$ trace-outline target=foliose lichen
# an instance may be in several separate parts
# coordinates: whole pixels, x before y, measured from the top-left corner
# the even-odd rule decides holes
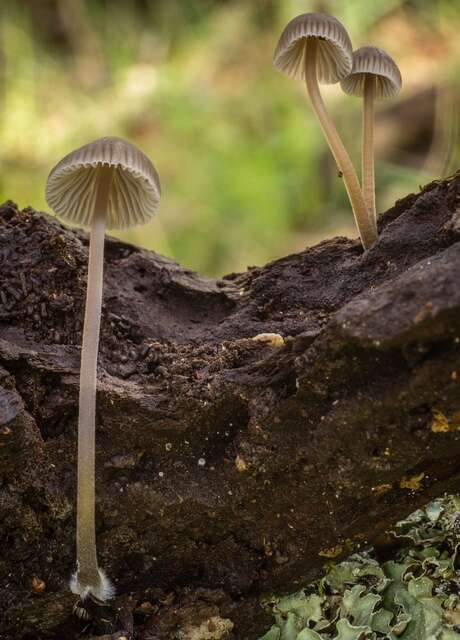
[[[432,502],[396,525],[393,535],[401,543],[392,560],[379,564],[372,548],[355,554],[343,562],[329,566],[321,579],[296,593],[285,597],[266,597],[262,603],[274,616],[276,622],[260,640],[460,640],[460,497],[449,496]]]

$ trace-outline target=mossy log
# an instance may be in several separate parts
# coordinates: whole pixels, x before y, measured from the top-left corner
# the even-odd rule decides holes
[[[205,624],[216,637],[255,640],[271,623],[258,604],[260,593],[293,591],[318,576],[323,565],[371,542],[383,547],[394,522],[434,496],[458,490],[460,470],[460,175],[435,183],[400,201],[380,218],[380,239],[366,254],[358,242],[338,237],[266,265],[216,280],[205,279],[163,257],[109,238],[106,244],[106,264],[97,410],[97,515],[100,564],[116,584],[118,598],[89,624],[71,613],[76,599],[67,590],[74,566],[76,437],[79,360],[87,263],[87,235],[64,227],[51,217],[7,203],[0,208],[0,637],[6,640],[76,638],[82,634],[162,639],[187,638],[191,628]]]

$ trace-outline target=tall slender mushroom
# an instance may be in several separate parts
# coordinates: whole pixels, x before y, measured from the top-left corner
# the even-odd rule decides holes
[[[362,136],[362,187],[364,199],[370,213],[376,222],[374,160],[374,103],[376,99],[392,97],[398,94],[401,89],[402,81],[400,72],[394,60],[383,50],[373,46],[365,46],[353,52],[353,67],[351,73],[341,81],[341,88],[348,94],[363,97]]]
[[[88,144],[70,153],[53,168],[48,177],[46,188],[46,200],[58,216],[76,225],[90,227],[89,262],[81,360],[78,432],[77,527],[76,537],[77,557],[77,569],[70,582],[71,590],[83,599],[90,594],[103,601],[113,596],[114,590],[110,581],[98,566],[96,547],[95,522],[95,433],[97,366],[103,285],[103,265],[105,228],[120,229],[146,223],[152,218],[158,208],[160,197],[160,187],[158,174],[149,159],[138,149],[126,141],[111,137],[105,137]]]
[[[321,96],[318,82],[329,84],[338,82],[349,74],[352,68],[352,43],[343,25],[334,17],[318,13],[307,13],[298,16],[289,22],[282,33],[274,54],[273,63],[278,70],[289,76],[305,80],[310,100],[330,149],[341,172],[364,248],[371,247],[376,238],[376,227],[373,219],[369,216],[356,172],[334,124],[330,118]]]

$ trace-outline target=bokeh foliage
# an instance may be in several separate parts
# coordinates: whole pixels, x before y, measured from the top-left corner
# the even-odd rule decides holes
[[[380,211],[421,183],[455,170],[460,148],[456,126],[460,9],[458,0],[370,2],[363,0],[309,2],[297,0],[130,0],[2,0],[0,30],[1,46],[0,197],[47,210],[42,190],[50,167],[71,149],[101,135],[120,135],[139,145],[152,158],[161,175],[164,197],[159,217],[148,226],[123,235],[130,241],[155,249],[207,274],[223,273],[283,255],[334,233],[356,234],[343,187],[306,100],[304,86],[278,74],[270,64],[274,47],[285,23],[296,14],[313,9],[333,13],[345,23],[356,47],[369,42],[385,47],[400,63],[405,85],[401,98],[380,107],[377,141],[378,200]],[[359,168],[360,100],[344,97],[337,86],[325,88],[325,98]]]

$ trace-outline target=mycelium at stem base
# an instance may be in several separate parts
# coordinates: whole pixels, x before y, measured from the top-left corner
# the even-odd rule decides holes
[[[84,598],[90,594],[103,601],[108,599],[114,595],[114,589],[109,580],[98,567],[96,547],[95,520],[95,450],[97,367],[102,302],[104,243],[107,210],[110,190],[115,170],[113,166],[101,166],[98,171],[97,190],[91,227],[86,302],[81,359],[78,436],[77,527],[76,541],[77,551],[77,571],[71,579],[71,590]]]
[[[369,249],[375,241],[377,236],[375,221],[370,215],[367,209],[356,172],[345,148],[333,123],[328,114],[320,93],[317,75],[317,62],[316,64],[318,42],[316,38],[307,38],[305,54],[305,72],[306,84],[311,103],[316,114],[325,137],[340,171],[347,191],[363,246],[365,249]]]

